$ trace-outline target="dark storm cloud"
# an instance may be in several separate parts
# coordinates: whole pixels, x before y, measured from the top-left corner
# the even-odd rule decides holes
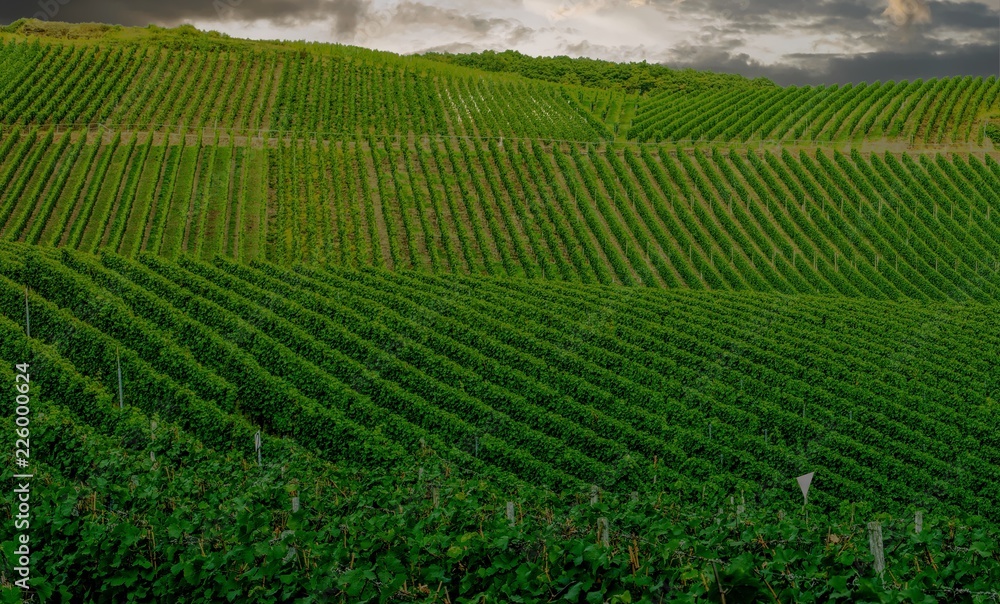
[[[749,77],[766,77],[782,85],[810,85],[856,82],[869,82],[966,75],[987,77],[998,73],[998,47],[988,45],[967,45],[950,52],[931,51],[905,52],[884,51],[849,55],[796,54],[788,56],[786,62],[773,65],[764,65],[745,54],[731,54],[725,51],[703,52],[687,61],[669,61],[667,65],[677,68],[689,68],[739,74]]]
[[[408,53],[430,50],[460,52],[512,48],[531,54],[566,54],[624,61],[647,59],[671,65],[767,77],[784,84],[867,81],[951,75],[991,75],[1000,71],[1000,33],[996,0],[531,0],[305,0],[14,0],[0,3],[0,23],[33,16],[47,7],[58,7],[54,21],[99,22],[144,26],[150,23],[171,26],[186,22],[209,23],[237,36],[247,23],[269,22],[274,25],[262,29],[279,37],[292,37],[316,24],[331,24],[325,39]],[[220,13],[217,6],[236,5]]]
[[[827,75],[821,80],[833,83],[840,83],[865,81],[910,80],[918,78],[924,79],[960,75],[981,76],[986,77],[998,74],[998,50],[996,46],[964,46],[950,53],[918,52],[902,53],[882,52],[848,56],[833,57],[827,61]]]
[[[718,17],[732,21],[741,28],[771,30],[786,27],[790,21],[801,21],[807,19],[817,22],[828,22],[832,21],[853,22],[870,21],[873,14],[877,14],[881,9],[870,1],[862,0],[820,0],[816,2],[803,2],[799,0],[706,0],[699,2],[676,2],[672,0],[660,0],[652,5],[669,14],[679,15],[690,14],[699,14],[709,17]]]
[[[1000,72],[1000,31],[996,9],[981,2],[924,2],[920,0],[831,0],[807,3],[790,0],[750,0],[741,3],[710,0],[695,9],[708,17],[716,7],[724,16],[722,23],[704,26],[697,35],[675,44],[663,54],[663,62],[672,66],[735,73],[751,77],[765,76],[780,84],[814,84],[939,77],[949,75],[994,75]],[[841,50],[824,53],[787,52],[780,60],[765,64],[746,50],[753,47],[754,36],[776,36],[794,39],[798,36],[813,36]],[[681,12],[688,3],[676,4],[663,0],[657,7],[664,11]]]
[[[0,4],[0,22],[8,23],[21,18],[29,18],[41,12],[54,20],[73,22],[96,22],[135,26],[145,26],[151,23],[168,26],[174,26],[188,21],[224,19],[242,21],[266,20],[284,26],[315,21],[335,19],[337,33],[352,32],[367,14],[370,0],[218,0],[168,0],[8,0]]]
[[[726,20],[735,31],[747,33],[763,33],[777,31],[811,30],[841,33],[885,32],[885,24],[892,23],[900,27],[913,27],[919,25],[929,30],[948,28],[997,31],[998,16],[995,8],[983,2],[956,1],[890,0],[820,0],[816,2],[803,2],[799,0],[707,0],[700,2],[676,2],[672,0],[658,0],[651,4],[669,15],[697,14],[706,17],[716,17]]]
[[[999,34],[998,29],[998,17],[995,11],[985,4],[977,3],[962,3],[941,2],[933,4],[932,20],[936,27],[944,27],[969,30],[988,30]]]

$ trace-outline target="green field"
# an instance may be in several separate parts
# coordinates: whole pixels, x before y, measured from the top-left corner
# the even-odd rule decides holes
[[[1000,289],[1000,213],[993,217],[992,206],[1000,188],[1000,166],[991,154],[725,148],[642,147],[432,138],[407,141],[268,141],[162,136],[150,132],[115,135],[14,129],[0,136],[0,146],[11,149],[0,163],[2,238],[31,244],[61,245],[92,252],[107,248],[127,256],[147,251],[171,259],[187,254],[208,260],[217,254],[244,261],[301,262],[654,287],[831,294],[882,299],[994,301]]]
[[[235,40],[187,27],[134,29],[20,22],[0,30],[0,378],[31,373],[34,601],[468,602],[983,601],[1000,598],[1000,434],[997,306],[1000,298],[1000,157],[991,138],[1000,116],[997,79],[969,78],[798,88],[735,77],[650,68],[649,89],[632,89],[613,65],[538,60],[465,56],[404,57],[345,46]],[[4,564],[17,559],[12,511],[0,531]],[[876,566],[871,522],[881,523],[885,569]],[[4,601],[22,601],[6,567],[0,579]],[[795,478],[815,472],[806,506]],[[12,428],[0,440],[14,450]]]
[[[697,139],[704,141],[765,140],[855,141],[866,139],[900,139],[931,144],[944,143],[982,142],[982,123],[987,114],[995,118],[1000,85],[997,78],[955,78],[835,86],[771,88],[732,91],[714,90],[695,95],[667,92],[640,103],[628,137],[643,141]],[[740,106],[741,110],[731,111],[733,105]]]

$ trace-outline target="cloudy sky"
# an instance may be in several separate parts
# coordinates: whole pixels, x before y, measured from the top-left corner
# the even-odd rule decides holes
[[[782,84],[797,84],[923,78],[948,75],[988,75],[1000,73],[1000,0],[435,0],[152,0],[6,0],[0,8],[0,22],[38,14],[45,4],[59,5],[53,20],[110,22],[132,25],[189,23],[243,37],[343,42],[403,53],[433,50],[457,52],[515,49],[528,54],[584,56],[622,61],[645,60],[669,65],[769,77]]]

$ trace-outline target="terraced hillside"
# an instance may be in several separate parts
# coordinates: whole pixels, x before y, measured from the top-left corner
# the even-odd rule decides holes
[[[830,507],[844,498],[869,501],[888,508],[917,502],[995,515],[996,467],[1000,452],[991,400],[1000,382],[990,363],[996,344],[991,309],[759,294],[718,294],[526,283],[478,278],[237,264],[226,261],[168,263],[147,255],[137,263],[108,255],[44,254],[13,246],[2,259],[5,345],[11,352],[23,348],[24,286],[30,283],[31,345],[44,345],[69,368],[116,392],[115,354],[122,358],[128,404],[178,424],[211,447],[224,447],[248,421],[275,437],[291,438],[327,460],[376,465],[424,442],[469,471],[480,470],[511,486],[526,480],[579,491],[590,484],[625,492],[658,481],[710,481],[723,490],[750,483],[786,490],[782,477],[814,467],[825,476],[812,501]],[[332,446],[348,437],[351,447]]]
[[[0,120],[0,237],[6,240],[132,255],[146,251],[165,256],[323,263],[632,285],[941,300],[994,300],[1000,253],[992,207],[1000,171],[981,124],[998,110],[996,79],[960,79],[811,90],[752,84],[679,88],[642,97],[481,72],[426,59],[340,47],[246,43],[185,33],[184,44],[150,43],[113,35],[69,43],[10,36],[0,53],[8,95]],[[632,138],[684,138],[688,124],[708,124],[704,139],[720,142],[679,147],[635,144],[618,128],[631,120]],[[845,141],[843,148],[746,144],[750,132],[780,139],[806,123],[810,131],[791,134],[807,141]],[[908,146],[914,137],[946,144],[938,156]],[[663,114],[680,128],[662,136],[651,130]],[[741,111],[723,112],[733,102]]]
[[[335,54],[229,45],[211,51],[119,42],[105,45],[52,43],[40,44],[37,40],[4,42],[0,49],[1,123],[23,125],[103,125],[114,130],[179,131],[208,127],[229,132],[294,131],[305,137],[362,137],[370,135],[404,135],[411,132],[461,136],[522,136],[598,141],[605,130],[602,123],[579,109],[579,100],[557,86],[514,78],[494,77],[486,81],[469,70],[362,50],[340,50]]]
[[[1000,301],[1000,159],[990,140],[999,111],[996,78],[787,89],[734,77],[677,76],[666,89],[641,92],[560,84],[341,46],[233,40],[187,28],[132,30],[21,22],[0,32],[0,381],[30,380],[37,548],[32,551],[38,599],[118,601],[587,601],[811,601],[999,598],[1000,472],[996,306]],[[2,522],[0,559],[15,559],[12,514]],[[874,519],[885,529],[885,570],[876,561]],[[806,507],[794,477],[816,473]],[[0,593],[14,601],[24,595],[0,572]]]
[[[216,253],[252,258],[257,256],[266,218],[266,152],[249,144],[238,144],[232,139],[168,136],[152,133],[124,133],[13,129],[2,137],[2,217],[7,238],[43,245],[64,246],[88,251],[109,250],[131,255],[141,250],[154,250],[172,257],[182,253],[210,257]],[[19,200],[41,200],[37,204]]]
[[[795,502],[793,476],[811,470],[818,475],[809,500],[816,511],[835,512],[844,500],[865,502],[870,508],[898,515],[915,505],[938,514],[979,513],[995,522],[1000,451],[994,398],[1000,383],[993,361],[1000,342],[992,307],[763,294],[671,291],[389,272],[182,260],[176,264],[147,255],[136,261],[7,245],[0,258],[0,357],[9,363],[29,362],[39,382],[39,431],[63,444],[41,458],[55,485],[44,497],[54,504],[76,480],[93,484],[94,501],[69,497],[104,518],[137,528],[149,514],[164,514],[134,498],[136,490],[106,498],[130,472],[153,498],[163,469],[178,463],[174,489],[202,488],[221,471],[234,476],[223,492],[244,492],[280,526],[293,520],[270,509],[288,504],[288,491],[248,482],[255,430],[262,429],[264,455],[286,461],[280,481],[322,510],[323,492],[335,493],[339,463],[378,474],[433,449],[436,461],[470,479],[490,478],[492,497],[519,497],[540,483],[559,492],[586,493],[592,484],[608,492],[696,500],[706,487],[720,497],[740,490],[757,510]],[[183,531],[205,538],[202,547],[223,556],[251,538],[195,522]],[[94,469],[73,466],[88,439],[122,453],[120,461]],[[164,557],[141,585],[170,577],[168,561],[188,557],[160,549],[152,556],[126,544],[122,556]],[[118,409],[117,360],[123,368],[122,409]],[[24,334],[26,283],[32,338]],[[322,548],[322,536],[305,537],[295,543]]]
[[[13,128],[0,135],[0,235],[7,240],[133,255],[147,250],[170,259],[185,255],[209,259],[218,254],[239,260],[323,263],[657,287],[840,294],[885,299],[996,301],[1000,274],[1000,215],[991,211],[1000,188],[1000,166],[992,155],[776,150],[562,145],[524,140],[421,139],[318,142],[234,137],[166,136],[151,132],[118,134]]]
[[[987,79],[967,77],[836,86],[706,90],[695,94],[670,91],[641,101],[628,136],[641,141],[685,140],[722,141],[759,139],[770,140],[848,141],[869,138],[905,139],[911,142],[932,143],[983,142],[983,119],[1000,117],[1000,82],[993,76]]]

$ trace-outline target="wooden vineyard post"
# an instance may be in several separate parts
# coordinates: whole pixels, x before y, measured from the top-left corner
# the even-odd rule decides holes
[[[915,533],[918,534],[922,533],[923,521],[922,511],[917,511],[915,514]]]
[[[713,560],[712,566],[715,579],[715,583],[719,591],[720,599],[720,604],[726,604],[726,600],[725,596],[726,590],[724,590],[718,571],[716,563]]]
[[[874,559],[874,567],[875,571],[880,577],[883,575],[885,567],[884,548],[881,524],[876,521],[867,523],[870,548]]]
[[[602,517],[598,519],[598,537],[601,544],[605,547],[609,547],[610,543],[609,528],[608,518]]]
[[[119,395],[120,409],[123,409],[123,391],[122,374],[120,358],[120,353],[116,347],[117,370],[118,390]]]
[[[292,513],[297,513],[300,509],[300,500],[298,496],[293,496],[291,500]]]
[[[508,521],[510,527],[515,527],[515,507],[513,501],[508,501],[506,505],[506,513]]]
[[[599,491],[599,487],[596,485],[592,485],[591,489],[590,494],[591,499],[590,500],[591,505],[595,505],[598,503]]]

